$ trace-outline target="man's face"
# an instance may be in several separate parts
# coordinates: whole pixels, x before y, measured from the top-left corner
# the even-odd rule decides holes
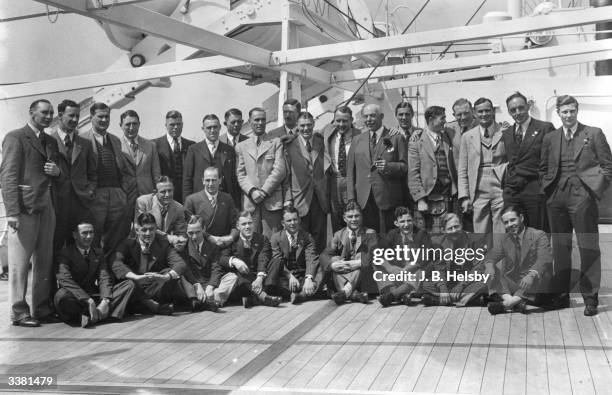
[[[396,119],[398,120],[399,126],[403,129],[409,129],[412,125],[412,119],[414,115],[410,108],[399,108],[396,112]]]
[[[578,106],[575,104],[564,105],[559,107],[557,111],[560,118],[564,127],[569,128],[573,127],[577,122]]]
[[[157,228],[155,224],[144,224],[136,227],[136,232],[139,239],[142,243],[149,245],[154,241],[155,233]]]
[[[298,213],[284,213],[282,220],[282,224],[284,228],[289,234],[293,235],[297,233],[299,229],[300,219]]]
[[[73,232],[73,236],[75,240],[77,246],[82,249],[87,250],[91,247],[94,237],[94,230],[93,225],[89,224],[80,224],[75,232]]]
[[[297,124],[297,128],[298,132],[307,140],[310,140],[313,134],[314,126],[314,122],[312,119],[306,118],[299,118]]]
[[[92,125],[94,130],[99,133],[105,133],[110,123],[110,110],[106,109],[97,109],[91,118]]]
[[[182,118],[178,117],[176,118],[167,118],[165,122],[165,126],[168,134],[173,138],[178,138],[180,137],[182,133],[183,123]]]
[[[174,188],[172,183],[168,182],[161,182],[156,184],[156,188],[157,190],[156,195],[159,202],[164,206],[168,206],[173,198]]]
[[[77,107],[66,107],[63,113],[58,114],[58,119],[60,127],[64,132],[71,133],[75,130],[78,125],[80,114],[80,109]]]
[[[333,123],[336,128],[341,132],[339,133],[344,133],[348,131],[350,129],[352,122],[352,117],[351,115],[347,113],[335,112],[334,117]]]
[[[482,103],[475,107],[475,111],[479,124],[483,127],[489,127],[493,123],[494,119],[493,108],[491,104],[487,101]]]
[[[350,230],[355,231],[361,228],[362,222],[362,217],[361,213],[357,210],[350,210],[344,213],[343,218],[347,226]]]
[[[443,115],[437,116],[430,120],[430,125],[428,125],[431,131],[436,132],[437,132],[441,131],[446,123],[446,117],[443,113]]]
[[[204,132],[207,139],[213,143],[217,141],[219,137],[220,126],[220,122],[218,120],[214,119],[208,119],[204,121],[203,126],[202,128]]]
[[[529,117],[529,107],[527,103],[520,97],[516,97],[509,101],[507,105],[508,112],[515,122],[519,124],[523,124]]]
[[[30,110],[30,120],[37,128],[42,129],[49,127],[53,119],[54,113],[53,107],[49,103],[43,102],[39,102],[34,109]]]
[[[176,240],[174,244],[174,247],[176,251],[181,252],[184,250],[187,245],[188,240],[187,237],[183,236],[184,235],[179,235]]]
[[[410,214],[405,214],[395,219],[397,220],[394,221],[395,226],[399,229],[400,229],[401,233],[405,235],[409,235],[413,233],[413,220]]]
[[[225,120],[225,124],[227,128],[228,133],[233,136],[237,136],[240,132],[242,128],[242,126],[244,122],[241,115],[238,115],[230,114],[228,118]]]
[[[204,233],[202,227],[200,223],[195,223],[197,224],[189,224],[187,227],[187,235],[190,241],[199,246],[203,241],[204,239]]]
[[[219,189],[219,182],[220,184],[218,173],[217,171],[208,170],[204,172],[203,180],[203,184],[206,191],[207,192],[212,195],[216,195]]]
[[[462,105],[458,105],[453,108],[453,115],[461,128],[468,128],[472,126],[473,120],[474,115],[472,109],[468,103]]]
[[[265,134],[266,122],[266,113],[263,111],[254,111],[251,115],[249,122],[253,131],[255,135],[259,136]]]
[[[364,122],[367,128],[371,131],[375,131],[379,129],[382,125],[383,115],[380,110],[377,106],[370,105],[366,105],[363,110],[363,114]]]
[[[135,139],[138,135],[140,123],[139,118],[131,116],[126,116],[121,122],[120,126],[123,131],[125,137],[129,140]]]
[[[284,123],[287,128],[292,129],[296,126],[297,121],[299,114],[299,113],[296,106],[287,104],[283,106],[283,113]]]
[[[502,215],[502,221],[505,227],[507,233],[511,234],[516,235],[520,234],[523,229],[524,229],[523,216],[518,214],[513,211],[509,211]]]
[[[452,219],[448,220],[445,226],[445,233],[450,234],[458,233],[462,228],[462,226],[458,218],[454,217]]]
[[[237,226],[236,226],[240,233],[242,237],[246,239],[250,239],[253,235],[253,220],[251,216],[246,216],[248,217],[240,217],[237,222]]]

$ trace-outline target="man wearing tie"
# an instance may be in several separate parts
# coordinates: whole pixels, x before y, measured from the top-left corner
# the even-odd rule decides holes
[[[233,148],[240,142],[247,140],[248,136],[241,134],[242,127],[244,122],[242,113],[239,109],[235,108],[231,108],[225,112],[224,117],[224,124],[227,128],[227,132],[219,137],[220,142],[227,144]]]
[[[189,146],[195,143],[194,141],[181,137],[183,125],[182,117],[181,113],[175,110],[171,110],[166,115],[165,125],[167,134],[152,141],[156,144],[159,157],[161,175],[168,176],[173,181],[174,189],[174,200],[183,204],[183,165]]]
[[[184,234],[186,229],[185,216],[185,211],[184,207],[173,199],[174,188],[172,182],[168,176],[161,176],[156,185],[156,192],[138,197],[136,204],[134,222],[141,213],[150,213],[155,217],[157,228],[157,234],[168,239],[169,242],[174,245],[178,236]]]
[[[278,138],[282,137],[283,142],[288,139],[289,140],[297,136],[296,132],[297,120],[299,115],[301,111],[301,103],[296,99],[291,98],[286,100],[283,104],[283,114],[284,124],[281,126],[271,130],[267,133],[272,137]],[[283,137],[284,136],[288,136],[288,137]]]
[[[30,104],[28,124],[19,129],[9,132],[5,137],[2,144],[3,159],[0,169],[0,182],[6,212],[8,228],[9,302],[11,306],[10,315],[13,325],[27,327],[39,327],[41,322],[54,322],[50,299],[53,265],[53,231],[55,227],[55,215],[51,195],[51,185],[61,173],[57,163],[59,154],[56,139],[46,136],[44,129],[50,125],[53,118],[53,108],[50,102],[44,99],[39,99]],[[26,300],[29,263],[32,257],[32,310]]]

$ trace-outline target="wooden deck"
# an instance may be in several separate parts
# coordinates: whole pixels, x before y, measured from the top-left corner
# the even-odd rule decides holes
[[[582,301],[578,293],[573,295],[571,308],[559,311],[491,316],[484,308],[414,307],[395,306],[382,309],[376,300],[368,305],[353,304],[337,307],[330,301],[312,301],[299,306],[284,305],[279,308],[256,307],[247,311],[239,306],[225,307],[222,313],[177,314],[171,317],[132,316],[127,322],[101,325],[91,329],[72,328],[63,324],[54,324],[32,329],[13,327],[8,323],[7,282],[0,282],[0,391],[9,390],[7,375],[55,375],[59,382],[58,393],[364,393],[389,393],[393,392],[487,394],[612,394],[612,234],[602,234],[603,287],[600,295],[600,315],[584,318]]]

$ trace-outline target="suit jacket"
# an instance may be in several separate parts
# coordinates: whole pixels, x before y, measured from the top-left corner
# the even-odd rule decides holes
[[[318,270],[319,264],[319,258],[315,251],[315,243],[311,235],[300,228],[297,235],[297,241],[298,245],[295,254],[295,262],[290,263],[289,258],[291,250],[290,244],[285,229],[272,235],[270,240],[272,251],[272,261],[280,261],[282,267],[294,274],[298,274],[303,276],[310,275],[314,278]]]
[[[284,136],[288,134],[284,124],[280,126],[270,130],[266,132],[266,134],[274,138],[278,138]]]
[[[574,154],[577,177],[587,186],[597,199],[601,199],[612,178],[612,155],[606,138],[601,129],[579,123],[574,137],[583,142]],[[560,175],[560,165],[561,145],[564,140],[563,129],[562,127],[544,136],[539,173],[542,186],[542,193],[550,194]]]
[[[347,160],[347,200],[356,200],[361,207],[365,207],[371,191],[379,209],[386,210],[404,204],[403,192],[405,188],[407,169],[407,146],[404,138],[400,133],[388,138],[389,129],[383,128],[382,134],[379,139],[371,158],[370,155],[370,133],[365,131],[354,138],[350,148]],[[374,165],[374,160],[383,159],[387,162],[384,172],[379,172]],[[387,148],[385,144],[387,140],[392,144],[392,148]]]
[[[515,139],[516,124],[509,128],[502,131],[504,143],[509,160],[506,172],[505,183],[505,189],[509,192],[521,192],[531,181],[538,181],[538,173],[540,162],[542,143],[545,135],[554,130],[553,124],[549,122],[545,122],[532,118],[530,122],[522,142],[519,147]],[[541,191],[537,182],[534,184],[533,194],[537,194]]]
[[[262,272],[267,273],[267,267],[268,263],[271,259],[271,247],[269,239],[260,233],[253,233],[250,245],[251,247],[251,253],[247,255],[242,239],[240,238],[229,246],[222,250],[219,260],[219,265],[223,270],[223,274],[230,272],[237,273],[236,268],[230,267],[229,262],[231,257],[236,257],[244,261],[247,265],[251,273],[255,273]]]
[[[466,131],[462,133],[462,129],[459,124],[458,121],[452,121],[446,124],[445,123],[445,128],[449,128],[455,130],[460,136],[466,132],[478,126],[479,125],[478,121],[474,116],[472,123],[467,129]]]
[[[183,233],[186,231],[185,212],[183,205],[173,200],[169,204],[165,219],[164,226],[162,226],[161,206],[155,194],[151,194],[139,196],[136,201],[135,215],[134,222],[140,213],[151,213],[155,218],[159,230],[165,234],[174,234]]]
[[[22,128],[9,132],[4,138],[2,145],[2,163],[0,167],[0,184],[2,188],[3,201],[6,209],[6,216],[16,216],[20,213],[32,214],[41,211],[48,205],[45,198],[51,184],[56,181],[54,177],[48,176],[43,172],[44,165],[48,159],[56,163],[60,161],[58,148],[56,140],[45,134],[46,146],[44,150],[40,141],[30,126],[26,125]]]
[[[161,174],[169,177],[173,180],[175,191],[174,196],[177,201],[183,202],[182,182],[177,182],[175,175],[175,168],[176,164],[174,158],[172,148],[168,142],[167,135],[165,134],[162,136],[153,140],[156,146],[159,158],[160,170]],[[191,145],[196,143],[194,141],[180,137],[181,151],[183,162],[184,164],[188,149]],[[181,176],[182,178],[182,171]]]
[[[157,181],[161,175],[158,155],[156,145],[152,142],[137,135],[138,147],[135,159],[132,153],[129,140],[124,136],[121,136],[122,151],[129,170],[129,181],[136,184],[135,193],[128,197],[128,201],[134,201],[138,196],[153,193],[155,189]]]
[[[219,136],[219,141],[230,146],[232,146],[230,143],[228,139],[228,134],[226,133],[223,134]],[[238,143],[248,139],[249,137],[240,133],[238,136]]]
[[[115,254],[112,265],[112,270],[117,279],[123,280],[128,273],[143,274],[147,272],[160,272],[172,269],[180,276],[184,273],[186,266],[185,262],[169,243],[167,240],[161,237],[155,237],[149,248],[150,251],[149,258],[144,266],[141,261],[141,247],[138,239],[132,238],[124,240]]]
[[[107,132],[106,135],[110,142],[115,156],[115,159],[119,172],[121,187],[128,197],[136,195],[136,185],[133,181],[133,174],[121,150],[122,149],[121,140],[116,136]],[[96,165],[96,170],[97,172],[98,156],[98,152],[93,130],[91,129],[79,135],[90,142],[92,146],[92,150]]]
[[[264,207],[268,210],[279,210],[283,208],[283,199],[282,184],[286,174],[286,169],[283,146],[279,139],[266,134],[258,148],[257,143],[257,136],[253,135],[248,139],[240,143],[236,147],[237,159],[238,164],[236,172],[238,181],[245,196],[243,206],[247,210],[254,210],[256,206],[250,198],[249,194],[253,189],[258,188],[262,190],[267,194],[267,198],[263,202]]]
[[[233,231],[239,214],[230,195],[219,191],[217,197],[216,207],[213,208],[205,192],[203,190],[187,197],[185,203],[185,208],[188,213],[201,216],[204,222],[206,232],[215,236],[227,236]]]
[[[426,131],[416,131],[412,136],[409,142],[408,149],[408,187],[413,198],[416,201],[426,197],[431,193],[435,186],[438,173],[438,168],[435,153],[435,145]],[[452,129],[445,129],[442,134],[443,148],[445,152],[447,160],[447,164],[451,177],[452,182],[451,193],[454,196],[457,192],[457,177],[456,170],[458,166],[461,137],[459,133]],[[448,161],[450,155],[452,155],[453,163]]]
[[[469,198],[470,202],[474,201],[478,183],[478,172],[481,161],[481,144],[480,127],[478,126],[464,133],[461,139],[459,154],[458,181],[458,199]],[[499,125],[494,122],[491,126],[495,131],[492,137],[492,146],[494,150],[499,149],[504,145],[503,136],[499,129]],[[500,181],[503,181],[507,164],[494,167],[495,172]]]
[[[327,181],[325,177],[324,163],[325,149],[323,136],[315,132],[311,140],[312,148],[312,153],[308,152],[300,137],[294,139],[285,146],[288,167],[288,175],[285,179],[285,187],[283,188],[285,192],[285,201],[292,201],[294,206],[302,217],[308,213],[312,202],[313,195],[315,194],[324,213],[329,213],[329,207],[327,185]]]
[[[206,240],[203,241],[202,252],[194,242],[190,240],[187,247],[181,255],[186,263],[186,269],[182,276],[191,284],[201,283],[205,287],[210,284],[214,287],[218,287],[222,276],[222,270],[218,263],[219,251],[217,247]]]
[[[234,149],[225,143],[219,142],[214,157],[212,155],[205,140],[189,147],[183,168],[183,199],[192,194],[201,191],[204,187],[202,181],[203,174],[205,169],[212,166],[219,169],[220,181],[220,189],[225,192],[233,196],[240,193],[235,190],[236,182],[235,177],[236,161]]]
[[[89,263],[81,254],[76,245],[69,245],[60,251],[56,259],[58,269],[57,278],[60,287],[65,289],[71,293],[76,299],[82,302],[86,302],[93,294],[100,294],[100,298],[112,298],[112,289],[113,285],[112,278],[108,270],[107,264],[101,249],[94,248],[90,248]]]
[[[413,236],[412,234],[413,241],[410,245],[411,248],[428,248],[432,247],[432,242],[429,235],[426,231],[415,226],[413,229]],[[403,246],[404,244],[401,229],[395,228],[388,232],[384,238],[380,242],[381,246],[390,249],[394,249],[398,246]],[[427,261],[420,260],[417,262],[410,262],[407,270],[412,271],[418,269],[423,269],[429,266]],[[404,267],[407,262],[396,260],[392,260],[388,262],[396,266]]]

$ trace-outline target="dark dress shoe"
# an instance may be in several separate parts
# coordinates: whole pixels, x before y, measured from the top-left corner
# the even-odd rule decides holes
[[[282,300],[283,299],[279,297],[266,295],[262,301],[263,305],[271,307],[277,307],[281,304]]]
[[[433,296],[428,294],[426,294],[422,296],[421,301],[425,306],[435,306],[439,305],[438,299]]]
[[[394,297],[391,293],[387,292],[381,294],[378,299],[382,307],[386,307],[390,306],[393,302],[395,298]]]
[[[345,303],[347,299],[344,291],[339,291],[337,292],[332,294],[332,299],[337,305],[341,305]]]
[[[525,300],[521,300],[519,303],[513,306],[513,311],[518,312],[522,314],[528,314],[527,303]]]
[[[204,305],[204,309],[213,312],[218,312],[219,308],[219,306],[217,302],[213,300],[211,301],[207,300]]]
[[[367,293],[365,292],[354,292],[351,297],[351,300],[355,302],[363,303],[364,304],[368,304],[369,302],[369,297]]]
[[[556,296],[552,300],[552,302],[546,305],[542,306],[545,310],[556,310],[560,309],[569,308],[570,306],[570,298],[568,294],[564,294]]]
[[[40,327],[41,325],[39,321],[38,320],[31,317],[25,317],[19,320],[13,321],[13,325],[17,326],[26,327]]]
[[[171,316],[174,312],[174,305],[171,303],[165,303],[167,304],[162,304],[158,306],[157,313],[159,315],[166,315]]]
[[[401,303],[407,306],[411,306],[413,305],[412,298],[409,294],[403,294],[400,299]]]
[[[506,312],[505,305],[504,307],[503,303],[497,302],[489,302],[487,308],[490,314],[493,315],[502,314]]]
[[[253,301],[253,297],[249,296],[247,297],[242,297],[242,303],[244,308],[247,309],[253,307],[254,303]]]
[[[292,292],[290,296],[290,303],[294,305],[297,305],[302,303],[303,301],[304,303],[305,298],[299,293]]]
[[[190,308],[191,312],[200,312],[204,310],[205,308],[205,306],[201,302],[196,299],[190,301]]]
[[[598,307],[595,305],[589,304],[585,306],[584,313],[585,316],[595,316],[597,313],[598,315]]]
[[[38,321],[42,324],[47,324],[58,323],[62,322],[55,314],[51,314],[44,317],[39,318]]]

